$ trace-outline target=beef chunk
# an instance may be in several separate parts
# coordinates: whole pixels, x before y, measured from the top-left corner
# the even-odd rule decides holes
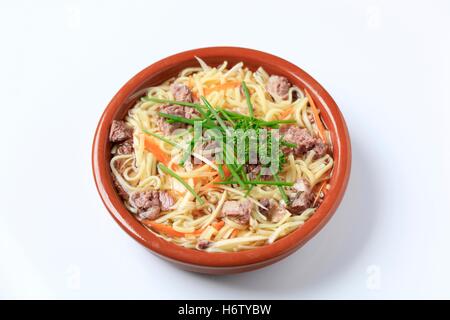
[[[269,168],[264,168],[259,164],[246,164],[244,167],[245,171],[248,175],[249,180],[269,180],[273,177],[270,173],[270,172]],[[262,173],[261,174],[261,175],[258,174]]]
[[[160,117],[157,122],[160,129],[164,134],[165,135],[170,135],[174,131],[177,129],[184,128],[186,127],[186,125],[182,123],[168,123],[166,118],[162,117]],[[169,114],[181,117],[184,117],[185,113],[184,108],[183,106],[171,105],[167,105],[160,108],[160,112]]]
[[[267,216],[267,215],[270,210],[272,204],[271,203],[270,199],[264,198],[259,201],[260,204],[266,208],[267,209],[259,208],[259,212],[264,215]]]
[[[286,213],[286,210],[278,205],[278,204],[275,200],[271,199],[261,199],[259,203],[268,209],[266,210],[261,208],[259,209],[260,213],[266,216],[270,221],[275,223],[279,222]]]
[[[290,199],[291,201],[288,207],[287,208],[290,212],[297,215],[302,213],[303,211],[312,206],[314,200],[314,196],[312,192],[310,191],[306,191],[302,192],[298,192],[295,196]]]
[[[154,191],[145,191],[132,193],[130,197],[130,202],[137,210],[140,218],[145,219],[153,220],[157,219],[160,215],[161,210],[168,210],[173,204],[173,199],[167,192],[163,191]]]
[[[320,158],[324,156],[328,153],[328,145],[317,139],[316,143],[313,149],[315,151],[315,155],[314,158],[316,159]]]
[[[285,142],[296,144],[296,147],[293,148],[289,147],[283,147],[282,150],[286,155],[292,152],[297,156],[300,156],[313,149],[316,153],[314,158],[319,158],[325,155],[328,150],[328,146],[322,142],[319,138],[315,138],[311,135],[307,129],[296,126],[289,126],[287,129],[283,127],[284,138],[283,138]]]
[[[223,206],[222,211],[222,215],[231,219],[237,223],[244,225],[249,224],[250,215],[252,208],[252,203],[248,200],[244,200],[242,201],[226,201]]]
[[[246,164],[244,167],[249,179],[252,180],[256,180],[261,170],[261,165],[257,164]]]
[[[193,108],[176,105],[165,105],[160,108],[160,112],[177,116],[189,119],[195,118],[199,115],[198,111]],[[187,125],[183,123],[168,123],[166,118],[160,117],[157,122],[159,127],[164,134],[168,135],[172,134],[174,130],[187,127]]]
[[[134,148],[133,147],[133,140],[131,139],[129,139],[121,143],[117,146],[116,153],[120,155],[129,154],[133,153]]]
[[[127,125],[124,121],[114,120],[113,120],[110,132],[109,138],[111,142],[121,142],[126,140],[132,138],[132,132],[133,134],[132,128]]]
[[[198,249],[203,250],[208,248],[211,244],[211,242],[207,240],[203,239],[202,239],[198,241],[197,245]]]
[[[173,83],[170,87],[170,89],[176,101],[189,102],[193,102],[192,93],[188,86],[178,83]]]
[[[301,178],[297,180],[293,187],[297,192],[310,192],[310,187],[308,182],[304,179]]]
[[[217,141],[213,140],[209,141],[207,140],[202,143],[202,144],[195,147],[194,152],[201,155],[202,156],[211,161],[215,158],[216,154],[218,154],[220,149],[220,143]],[[194,163],[197,163],[197,161],[202,162],[199,160],[195,159]]]
[[[160,191],[159,194],[159,200],[160,202],[161,210],[166,211],[170,209],[174,204],[174,201],[172,197],[168,192],[164,191]]]
[[[276,75],[272,75],[269,79],[266,86],[266,89],[272,97],[278,97],[284,100],[288,99],[288,92],[291,86],[291,85],[286,77]]]

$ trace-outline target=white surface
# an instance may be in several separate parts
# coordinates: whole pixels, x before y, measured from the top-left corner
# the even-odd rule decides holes
[[[450,298],[450,231],[449,173],[450,59],[450,3],[443,1],[279,1],[258,1],[203,2],[199,1],[102,1],[0,1],[0,70],[2,150],[0,160],[0,298],[293,298]],[[173,53],[193,48],[214,45],[244,46],[274,53],[302,67],[319,81],[337,101],[348,123],[353,144],[353,170],[347,193],[337,213],[325,228],[301,250],[276,265],[251,273],[223,277],[203,276],[181,271],[152,255],[122,231],[103,207],[93,182],[90,159],[94,129],[105,106],[120,87],[137,72],[153,62]]]

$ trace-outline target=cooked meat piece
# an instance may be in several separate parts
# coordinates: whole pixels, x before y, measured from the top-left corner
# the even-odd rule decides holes
[[[192,95],[192,93],[188,86],[178,83],[173,83],[170,87],[170,89],[176,101],[189,102],[193,102]]]
[[[184,109],[185,113],[184,117],[188,119],[198,118],[200,115],[200,113],[194,108],[185,106]]]
[[[278,204],[275,200],[271,199],[261,199],[259,203],[268,209],[266,210],[259,208],[260,213],[266,216],[270,221],[275,223],[279,222],[286,213],[286,210],[278,205]]]
[[[159,193],[160,192],[156,191],[150,190],[151,191],[134,192],[130,197],[130,202],[135,206],[138,211],[139,212],[143,212],[153,207],[157,207],[160,208]]]
[[[249,179],[252,180],[258,179],[257,178],[261,170],[261,165],[257,164],[246,164],[244,167]]]
[[[288,147],[282,147],[282,151],[286,154],[293,152],[295,156],[300,156],[313,149],[315,152],[315,159],[319,158],[325,155],[328,151],[328,146],[322,142],[320,138],[315,138],[311,135],[307,129],[296,126],[289,126],[286,130],[286,128],[281,129],[284,136],[284,141],[298,145],[294,148]]]
[[[212,161],[219,152],[220,144],[218,141],[212,140],[210,141],[205,141],[200,145],[199,145],[195,147],[194,152],[201,155],[207,159]],[[201,161],[195,158],[194,163],[200,162]]]
[[[297,180],[293,187],[297,192],[310,192],[310,188],[309,184],[306,180],[301,178]]]
[[[290,204],[287,208],[290,212],[297,215],[302,213],[306,209],[311,207],[312,203],[313,203],[314,197],[313,193],[309,191],[304,191],[306,192],[298,192],[291,200]]]
[[[132,128],[127,125],[124,121],[114,120],[113,119],[112,125],[110,131],[109,140],[112,142],[121,142],[126,140],[132,138],[132,134],[133,132]]]
[[[271,171],[268,172],[268,168],[264,168],[259,164],[246,164],[244,167],[249,179],[252,180],[257,180],[255,179],[262,180],[270,180],[272,177],[272,175],[266,173],[271,173],[269,172]],[[263,171],[259,177],[258,179],[258,176],[260,173],[262,169]]]
[[[226,201],[223,206],[221,214],[226,217],[231,219],[237,223],[244,225],[249,223],[250,215],[252,208],[252,204],[248,199],[243,201]]]
[[[170,194],[165,191],[157,191],[149,190],[151,191],[134,192],[130,197],[130,202],[137,210],[140,217],[144,219],[148,219],[153,220],[159,217],[161,211],[165,211],[169,210],[172,205],[173,207],[174,201]]]
[[[166,191],[160,191],[159,194],[159,199],[162,211],[166,211],[168,210],[174,205],[174,201],[171,195]]]
[[[266,87],[266,90],[269,92],[272,97],[278,97],[284,100],[288,98],[288,92],[291,86],[291,85],[288,80],[288,79],[282,76],[273,75],[269,77]]]
[[[161,216],[160,211],[161,211],[160,207],[159,207],[153,206],[155,207],[151,207],[147,210],[139,213],[139,217],[142,219],[155,220]]]
[[[284,136],[284,141],[298,145],[292,149],[295,155],[302,155],[306,152],[310,150],[314,147],[316,143],[316,139],[309,133],[307,129],[301,128],[297,126],[290,126]],[[291,149],[293,148],[288,148]]]
[[[166,118],[162,117],[160,117],[157,122],[162,132],[166,135],[170,135],[174,130],[187,127],[186,126],[186,124],[180,123],[168,123]],[[185,110],[183,106],[171,105],[165,105],[160,108],[160,112],[177,116],[181,117],[185,117]]]
[[[120,184],[117,180],[113,174],[112,179],[113,177],[113,182],[120,197],[125,200],[128,200],[129,196],[129,195]]]
[[[169,114],[181,117],[185,117],[185,111],[183,106],[175,105],[165,105],[160,107],[160,112]]]
[[[328,153],[328,145],[317,139],[316,143],[313,149],[315,151],[315,155],[314,158],[317,159],[318,159],[324,156]]]
[[[165,105],[160,108],[160,112],[169,114],[189,119],[195,118],[199,115],[198,111],[193,108],[175,105]],[[160,117],[157,122],[162,132],[166,135],[170,135],[174,130],[187,127],[187,125],[182,123],[168,123],[166,118]]]
[[[197,245],[198,249],[199,249],[203,250],[208,248],[211,244],[211,242],[205,239],[202,239],[198,241]]]
[[[133,140],[131,139],[129,139],[125,141],[117,146],[116,153],[120,155],[129,154],[133,153],[134,148],[133,147]]]
[[[264,198],[259,201],[260,204],[266,208],[267,209],[263,209],[259,207],[259,212],[264,215],[267,216],[268,212],[269,212],[271,207],[271,203],[270,199]]]

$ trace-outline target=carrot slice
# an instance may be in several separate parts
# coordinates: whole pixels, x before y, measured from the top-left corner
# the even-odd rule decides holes
[[[218,231],[224,226],[225,222],[222,220],[220,221],[219,221],[215,223],[212,224],[213,227]]]
[[[149,220],[143,220],[142,222],[146,225],[150,227],[154,230],[160,233],[163,233],[169,236],[176,237],[182,237],[186,234],[175,230],[171,227],[163,224],[159,224],[153,221]]]
[[[174,237],[183,237],[186,235],[200,235],[204,230],[205,229],[200,229],[196,230],[193,232],[189,232],[185,233],[177,231],[170,226],[163,224],[159,224],[153,221],[149,220],[143,220],[142,223],[149,227],[150,227],[155,231]],[[222,220],[212,224],[212,228],[213,226],[218,232],[225,224],[225,222]]]
[[[291,106],[284,110],[279,114],[279,119],[283,119],[287,117],[288,115],[292,113],[293,109],[293,107]]]
[[[201,188],[204,189],[205,189],[217,187],[216,182],[220,182],[223,181],[220,176],[218,176],[210,182]],[[227,166],[221,165],[224,173],[225,178],[230,176],[231,172],[229,170]]]
[[[143,220],[142,222],[146,225],[150,227],[154,230],[158,232],[163,233],[169,236],[178,237],[183,237],[186,235],[197,235],[201,234],[204,230],[205,229],[200,229],[196,230],[193,232],[188,232],[186,233],[177,231],[170,226],[162,224],[159,224],[153,221],[149,220]]]
[[[145,149],[152,153],[158,161],[162,163],[167,166],[168,165],[170,161],[170,157],[165,153],[164,153],[154,139],[149,136],[145,135],[144,138],[145,138],[144,143]]]
[[[222,84],[215,85],[209,88],[206,88],[202,91],[204,91],[204,95],[207,95],[215,91],[220,91],[235,88],[239,86],[240,86],[241,83],[237,81],[229,81]]]
[[[237,237],[238,234],[240,230],[238,229],[234,229],[230,236],[232,238]]]
[[[323,188],[328,184],[328,180],[324,180],[321,184],[319,188],[318,189],[317,194],[315,198],[313,203],[313,207],[314,207],[318,200],[320,196],[320,193],[323,192],[325,196],[326,192],[326,189]]]
[[[305,88],[305,93],[310,104],[314,117],[314,119],[318,128],[319,132],[319,135],[324,143],[328,143],[327,142],[325,131],[326,131],[322,122],[320,118],[318,110],[314,102],[314,101],[307,90]]]

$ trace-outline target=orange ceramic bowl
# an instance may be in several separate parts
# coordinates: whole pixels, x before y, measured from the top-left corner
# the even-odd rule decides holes
[[[224,274],[248,271],[264,267],[282,259],[297,250],[317,233],[331,217],[337,208],[343,196],[349,178],[351,163],[351,147],[347,128],[341,112],[331,97],[320,84],[304,71],[291,63],[273,55],[256,50],[233,47],[212,47],[192,50],[173,55],[154,63],[137,74],[122,87],[107,106],[100,120],[95,134],[92,151],[92,166],[97,189],[107,209],[119,225],[132,237],[155,254],[189,271],[213,274]],[[312,96],[321,112],[323,120],[330,131],[333,145],[334,171],[330,183],[330,189],[323,202],[311,218],[303,225],[288,235],[270,244],[251,250],[232,253],[211,253],[189,249],[167,242],[151,233],[127,210],[115,189],[109,167],[110,155],[110,144],[108,137],[111,124],[114,119],[122,119],[127,112],[144,93],[145,88],[156,85],[176,75],[184,68],[198,65],[195,55],[201,58],[210,65],[218,65],[225,60],[231,65],[243,61],[245,65],[254,71],[261,65],[269,74],[285,76],[295,85],[302,89],[306,88]]]

